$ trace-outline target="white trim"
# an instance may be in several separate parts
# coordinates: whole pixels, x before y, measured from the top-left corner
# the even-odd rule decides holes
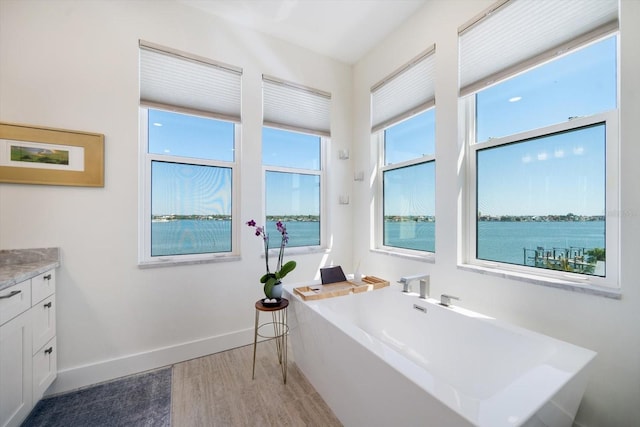
[[[240,187],[240,175],[241,135],[241,125],[234,122],[234,158],[232,162],[154,154],[148,152],[148,108],[142,105],[139,108],[139,126],[140,130],[139,149],[139,190],[142,194],[138,198],[138,268],[146,268],[232,261],[240,261],[240,199],[239,195]],[[219,167],[231,169],[232,182],[231,197],[231,251],[195,254],[157,256],[151,256],[151,170],[150,166],[153,161],[156,161]]]
[[[410,260],[429,263],[434,264],[436,260],[435,252],[415,251],[399,248],[383,246],[379,248],[374,248],[370,249],[370,252],[384,255],[408,259]]]
[[[605,297],[615,299],[622,299],[622,293],[620,289],[614,289],[600,286],[574,282],[560,278],[545,277],[535,274],[528,274],[524,272],[511,271],[471,264],[458,264],[457,268],[461,270],[476,273],[518,281],[527,283],[572,291],[587,294]]]
[[[473,271],[480,271],[497,276],[516,278],[525,277],[529,283],[552,284],[556,287],[591,289],[593,294],[600,294],[607,290],[613,295],[620,293],[619,270],[619,242],[620,222],[615,212],[619,212],[619,141],[618,110],[612,111],[574,119],[569,121],[475,144],[468,144],[467,157],[467,202],[463,209],[463,214],[466,218],[466,230],[462,230],[466,238],[465,250],[458,266]],[[606,123],[606,199],[605,228],[607,261],[606,265],[606,277],[562,272],[533,267],[477,259],[475,254],[477,230],[476,214],[478,210],[477,205],[477,187],[476,154],[478,150],[494,147],[597,124]],[[467,124],[467,135],[468,141],[473,141],[474,97],[469,96],[464,102]]]
[[[151,194],[150,181],[150,164],[147,160],[148,132],[148,109],[139,107],[139,130],[140,134],[139,139],[139,157],[138,196],[138,264],[149,263],[147,253],[150,253],[149,243],[151,239],[151,221],[146,220],[150,214]]]
[[[207,111],[177,106],[155,102],[140,100],[140,106],[149,109],[162,110],[184,114],[210,118],[214,119],[236,123],[241,123],[238,117]]]
[[[320,240],[319,245],[287,247],[284,254],[293,253],[305,254],[319,252],[323,252],[329,249],[330,240],[329,235],[330,225],[327,190],[328,183],[326,178],[328,165],[328,153],[330,150],[331,138],[319,135],[310,131],[303,132],[299,130],[288,130],[288,131],[302,134],[318,136],[320,140],[320,169],[309,169],[268,165],[262,165],[262,201],[263,217],[266,225],[266,173],[269,172],[318,176],[320,180],[319,209],[319,226]],[[265,125],[262,127],[275,127]]]
[[[415,159],[407,160],[402,162],[381,166],[380,170],[384,173],[384,172],[397,169],[401,169],[407,167],[416,165],[430,162],[436,160],[435,155],[424,155]]]
[[[374,193],[374,203],[372,223],[374,224],[373,228],[372,245],[371,250],[381,250],[384,241],[383,234],[383,221],[384,208],[383,191],[383,180],[382,171],[384,160],[384,130],[380,130],[373,134],[372,135],[372,140],[374,140],[377,151],[377,159],[375,167],[375,182],[372,186]]]
[[[372,142],[377,145],[376,182],[371,186],[374,190],[374,200],[373,235],[371,238],[371,244],[370,251],[377,253],[402,257],[415,260],[430,262],[435,262],[435,251],[424,251],[384,245],[384,173],[390,171],[431,162],[436,162],[435,154],[430,155],[426,155],[394,164],[384,165],[384,155],[385,133],[382,128],[376,132],[372,133]]]
[[[263,121],[263,126],[266,127],[274,128],[289,131],[308,134],[315,135],[323,137],[330,137],[330,132],[328,131],[317,130],[309,129],[297,126],[290,125],[286,125],[281,123],[267,121]]]
[[[120,357],[83,365],[58,370],[57,378],[46,392],[44,396],[51,396],[121,377],[175,364],[188,360],[251,344],[253,340],[253,328],[245,328],[237,331],[153,349]]]
[[[373,127],[371,131],[374,133],[385,129],[393,126],[411,118],[434,107],[435,107],[435,99],[432,99],[414,108],[408,110],[400,114],[390,118]]]
[[[327,170],[334,166],[329,164],[329,156],[332,140],[330,137],[321,137],[321,141],[320,178],[320,244],[318,249],[330,249],[332,242],[329,233],[333,229],[329,213],[329,201],[328,196],[329,192],[328,187]]]

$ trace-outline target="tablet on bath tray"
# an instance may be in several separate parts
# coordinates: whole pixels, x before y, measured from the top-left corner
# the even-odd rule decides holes
[[[341,267],[342,266],[334,266],[332,267],[326,267],[320,269],[321,281],[323,285],[332,283],[341,282],[347,281],[346,277]]]

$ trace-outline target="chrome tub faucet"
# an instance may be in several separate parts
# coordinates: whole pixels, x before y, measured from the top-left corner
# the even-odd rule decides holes
[[[420,298],[426,299],[428,297],[430,285],[430,274],[417,274],[419,275],[408,276],[404,276],[397,282],[403,284],[403,292],[407,293],[410,292],[410,284],[412,281],[419,280],[420,292]]]

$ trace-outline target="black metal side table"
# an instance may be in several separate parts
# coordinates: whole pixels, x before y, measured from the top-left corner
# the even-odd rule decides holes
[[[282,298],[276,303],[266,303],[262,300],[258,300],[255,304],[255,322],[254,337],[253,360],[252,379],[255,379],[255,367],[257,342],[258,337],[269,339],[275,339],[278,358],[281,368],[284,382],[286,385],[287,369],[287,339],[288,333],[287,314],[289,302],[286,298]],[[259,325],[259,317],[261,312],[270,312],[272,316],[271,322],[267,322]],[[262,332],[270,326],[273,326],[273,335],[266,331]]]

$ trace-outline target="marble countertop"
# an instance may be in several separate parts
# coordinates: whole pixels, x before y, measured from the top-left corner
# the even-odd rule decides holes
[[[59,253],[59,248],[42,248],[36,249],[0,250],[0,290],[29,279],[52,269],[60,266]]]

